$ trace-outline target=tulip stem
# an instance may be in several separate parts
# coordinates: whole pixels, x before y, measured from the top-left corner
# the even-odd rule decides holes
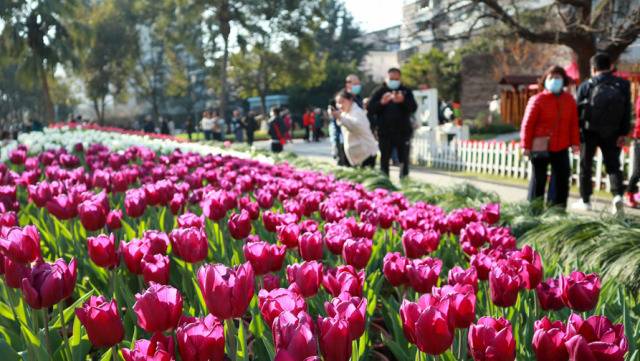
[[[112,346],[112,357],[113,361],[117,361],[119,360],[118,353],[118,349],[117,345],[113,345],[115,346]]]
[[[225,336],[227,343],[228,355],[232,361],[237,360],[237,333],[234,321],[235,320],[231,318],[225,320],[227,334]]]
[[[69,360],[72,360],[72,354],[71,350],[68,336],[65,324],[63,308],[63,301],[61,301],[57,306],[61,323],[61,332],[63,337],[64,343],[64,351],[67,355]]]
[[[51,358],[52,359],[53,359],[53,355],[51,351],[50,339],[49,324],[49,320],[48,309],[46,308],[42,308],[44,323],[45,336],[46,348],[47,352]]]

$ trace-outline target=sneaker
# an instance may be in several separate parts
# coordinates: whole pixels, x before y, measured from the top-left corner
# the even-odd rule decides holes
[[[628,207],[636,209],[639,208],[638,204],[635,199],[635,194],[630,192],[627,192],[626,195],[626,204]]]
[[[572,210],[580,211],[584,212],[591,211],[592,207],[590,202],[585,202],[581,199],[572,204],[571,207]]]
[[[620,215],[624,213],[624,206],[623,197],[619,195],[617,195],[613,198],[612,203],[611,213],[614,215]]]

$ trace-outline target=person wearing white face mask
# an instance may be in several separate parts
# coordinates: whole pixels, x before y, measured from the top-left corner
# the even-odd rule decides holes
[[[333,109],[332,114],[341,129],[344,142],[344,151],[347,159],[350,166],[357,167],[357,166],[374,168],[378,149],[377,143],[371,131],[368,119],[365,112],[355,101],[355,96],[345,89],[338,93],[335,98],[337,109]]]
[[[563,68],[558,66],[553,66],[548,69],[540,80],[538,86],[544,90],[531,98],[527,105],[521,128],[521,145],[532,164],[533,173],[530,177],[529,192],[528,197],[529,201],[542,200],[544,196],[546,188],[548,167],[551,166],[551,177],[553,181],[553,190],[549,202],[551,206],[566,208],[569,193],[570,171],[569,148],[576,154],[579,150],[580,141],[577,108],[576,102],[571,94],[564,91],[570,80]]]
[[[374,126],[377,132],[381,156],[381,170],[384,174],[389,175],[389,163],[393,149],[397,149],[399,160],[402,165],[400,173],[400,179],[409,175],[409,159],[410,145],[413,129],[411,118],[417,109],[417,104],[411,90],[403,85],[401,81],[401,71],[397,68],[392,68],[388,71],[386,81],[371,94],[368,109],[369,113],[376,118]]]

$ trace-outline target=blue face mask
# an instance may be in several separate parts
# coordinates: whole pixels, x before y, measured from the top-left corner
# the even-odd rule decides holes
[[[401,82],[398,80],[389,80],[386,82],[389,89],[393,90],[397,90],[400,86]]]
[[[551,92],[555,94],[560,94],[558,93],[562,92],[563,86],[563,81],[562,79],[554,78],[547,78],[545,81],[545,88]]]
[[[360,84],[356,84],[351,86],[351,93],[355,95],[359,95],[360,94],[362,90],[362,86]]]

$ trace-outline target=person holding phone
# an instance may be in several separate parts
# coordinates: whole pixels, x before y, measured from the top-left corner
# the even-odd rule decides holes
[[[371,94],[369,105],[369,113],[376,118],[378,139],[381,156],[381,170],[384,174],[389,175],[389,164],[393,148],[397,149],[399,160],[401,164],[400,179],[405,178],[409,173],[409,159],[410,145],[413,129],[411,118],[418,108],[412,90],[402,84],[401,79],[401,71],[397,68],[392,68],[388,70],[386,81]]]
[[[344,142],[344,151],[349,166],[358,167],[367,167],[374,168],[377,156],[378,146],[370,127],[369,121],[365,112],[357,103],[355,99],[355,95],[345,89],[338,93],[335,98],[335,105],[330,105],[331,113],[337,124],[341,129]]]

